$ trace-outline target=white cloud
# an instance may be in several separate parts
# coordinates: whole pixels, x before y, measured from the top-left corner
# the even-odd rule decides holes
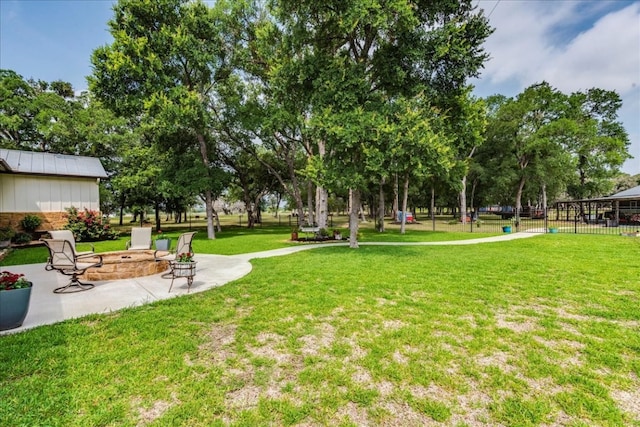
[[[630,173],[640,173],[640,2],[633,2],[619,10],[620,2],[594,1],[502,1],[496,5],[496,1],[479,1],[486,14],[491,13],[490,22],[495,29],[485,45],[485,49],[491,56],[491,60],[486,63],[480,79],[473,82],[483,96],[494,93],[514,96],[530,85],[545,80],[558,89],[566,93],[595,87],[617,91],[623,99],[623,106],[619,115],[629,134],[632,145],[630,150],[635,159],[627,162],[622,169]]]
[[[551,81],[562,90],[574,90],[587,89],[594,86],[609,90],[615,90],[622,96],[626,95],[636,87],[640,82],[640,2],[621,10],[606,15],[591,28],[577,36],[563,49],[559,49],[556,54],[552,56],[553,63],[545,70],[544,79]]]
[[[547,36],[558,23],[562,22],[570,13],[572,2],[552,2],[558,6],[549,10],[547,2],[500,2],[494,10],[489,21],[496,30],[489,38],[485,46],[492,58],[485,66],[484,78],[489,78],[492,83],[497,84],[513,79],[523,82],[523,87],[540,80],[539,76],[532,81],[529,76],[534,75],[547,64],[554,51],[554,47],[547,42]]]

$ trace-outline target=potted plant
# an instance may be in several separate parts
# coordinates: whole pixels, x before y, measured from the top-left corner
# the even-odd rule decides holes
[[[193,259],[194,254],[190,252],[184,253],[179,253],[173,263],[173,275],[176,277],[190,277],[195,276],[195,267],[196,263]]]
[[[160,250],[167,251],[170,249],[171,241],[172,240],[161,231],[163,230],[158,230],[158,233],[155,240],[156,250]]]
[[[21,326],[27,314],[30,300],[31,292],[33,284],[26,279],[23,274],[15,274],[8,271],[3,271],[0,275],[0,330],[12,329]]]
[[[10,246],[11,240],[15,235],[15,231],[12,228],[8,227],[3,227],[5,228],[0,228],[0,249],[5,248]]]
[[[299,236],[298,235],[298,228],[292,228],[291,231],[291,240],[293,241],[297,241]]]
[[[190,252],[185,252],[187,253],[182,253],[178,254],[176,258],[176,262],[182,262],[186,263],[193,262],[193,258],[194,254]]]

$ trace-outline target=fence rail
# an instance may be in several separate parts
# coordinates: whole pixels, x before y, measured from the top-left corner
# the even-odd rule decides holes
[[[468,215],[464,222],[457,218],[442,215],[431,217],[426,213],[417,215],[416,221],[429,229],[436,231],[465,232],[531,232],[554,233],[589,234],[617,235],[631,233],[640,233],[640,214],[630,215],[615,219],[609,218],[602,214],[594,214],[574,209],[563,209],[549,208],[546,212],[536,209],[535,218],[513,214],[512,218],[507,218],[497,213],[482,213],[477,216]]]
[[[590,234],[616,235],[630,233],[640,233],[640,214],[625,215],[617,219],[608,218],[606,213],[582,211],[573,208],[567,209],[549,208],[546,212],[540,209],[530,210],[522,216],[509,212],[504,216],[499,212],[482,212],[478,215],[468,215],[464,222],[450,214],[440,214],[432,217],[425,211],[416,213],[412,217],[413,221],[407,223],[408,230],[415,229],[448,232],[490,233],[517,232]],[[277,221],[278,225],[287,225],[293,228],[301,226],[303,222],[295,215],[279,215]],[[344,215],[330,215],[328,224],[328,228],[339,228],[345,226],[345,221],[349,219]],[[397,221],[392,222],[388,219],[384,222],[394,227],[399,226]],[[239,225],[243,226],[241,214]]]

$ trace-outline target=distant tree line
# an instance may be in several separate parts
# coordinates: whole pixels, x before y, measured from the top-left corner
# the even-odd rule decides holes
[[[478,75],[488,55],[481,46],[492,31],[485,16],[468,1],[301,0],[219,1],[212,6],[199,1],[167,0],[119,0],[109,25],[114,42],[93,51],[89,91],[77,96],[69,83],[26,80],[11,70],[0,70],[0,147],[99,156],[110,176],[101,190],[103,212],[143,211],[153,206],[159,228],[161,211],[176,213],[177,218],[200,199],[207,209],[207,236],[214,239],[217,217],[213,202],[222,195],[245,202],[250,227],[259,220],[266,199],[287,200],[300,217],[326,228],[329,210],[347,206],[350,217],[350,245],[356,248],[359,217],[366,209],[384,230],[384,214],[414,207],[450,206],[460,211],[491,204],[545,204],[560,197],[583,198],[610,193],[628,154],[629,139],[617,116],[622,102],[616,93],[595,88],[565,95],[544,82],[530,86],[516,97],[475,98],[467,79]]]

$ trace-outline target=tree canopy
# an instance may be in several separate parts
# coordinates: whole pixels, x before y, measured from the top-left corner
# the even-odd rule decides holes
[[[325,227],[330,200],[349,199],[350,245],[357,248],[358,222],[364,204],[378,203],[379,220],[385,215],[387,194],[393,193],[393,209],[403,210],[434,198],[463,212],[473,205],[539,203],[563,196],[581,198],[603,194],[627,181],[619,178],[619,168],[628,157],[628,135],[616,116],[622,103],[617,93],[596,88],[565,95],[545,82],[533,84],[515,97],[495,96],[484,100],[473,98],[469,78],[478,76],[488,56],[482,45],[492,31],[484,14],[471,0],[326,0],[216,1],[214,5],[196,0],[118,0],[109,27],[114,41],[93,51],[89,93],[76,95],[69,83],[26,80],[11,70],[0,70],[0,147],[89,155],[101,158],[111,176],[102,189],[112,195],[104,209],[154,207],[159,228],[159,209],[183,213],[200,198],[206,204],[208,237],[215,238],[213,201],[224,192],[244,202],[250,214],[249,226],[260,220],[261,201],[270,194],[286,195],[300,216]]]

